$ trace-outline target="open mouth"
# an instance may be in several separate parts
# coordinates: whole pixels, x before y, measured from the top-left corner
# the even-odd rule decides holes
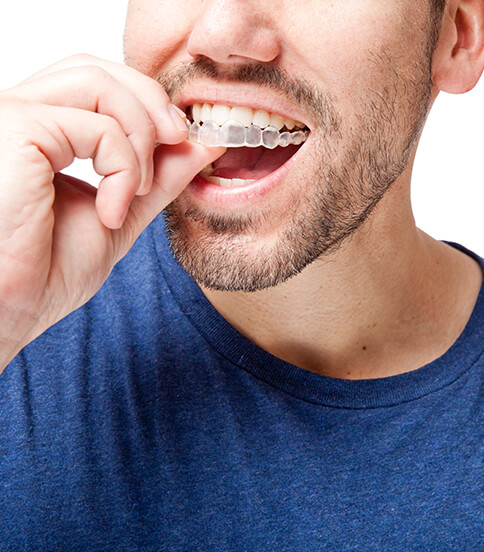
[[[254,110],[249,107],[231,107],[220,104],[195,103],[187,109],[188,139],[209,147],[222,146],[229,148],[225,154],[203,170],[199,176],[213,184],[224,187],[239,187],[248,185],[267,176],[275,171],[289,160],[307,139],[310,132],[307,126],[301,122],[285,118],[277,114],[262,110]]]

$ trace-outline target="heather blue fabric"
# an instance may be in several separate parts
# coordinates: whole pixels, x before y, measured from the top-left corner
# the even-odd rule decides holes
[[[482,466],[484,311],[483,290],[464,333],[442,358],[411,373],[377,380],[347,381],[319,376],[274,358],[242,337],[212,308],[199,289],[171,258],[159,219],[145,232],[93,300],[52,328],[20,353],[0,377],[0,552],[11,551],[127,551],[295,551],[299,552],[344,551],[484,551]]]

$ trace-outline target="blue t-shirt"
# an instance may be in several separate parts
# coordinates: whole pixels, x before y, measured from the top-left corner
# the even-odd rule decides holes
[[[149,227],[94,298],[23,349],[0,377],[0,552],[198,551],[296,552],[347,551],[483,551],[483,410],[484,290],[480,294],[471,318],[461,337],[441,358],[413,372],[381,379],[353,381],[324,377],[279,360],[244,338],[220,316],[170,254],[160,218]]]

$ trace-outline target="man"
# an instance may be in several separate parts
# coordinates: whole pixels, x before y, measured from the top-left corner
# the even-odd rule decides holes
[[[340,2],[239,1],[225,0],[165,2],[131,0],[125,34],[126,67],[82,55],[62,61],[0,95],[1,195],[0,357],[6,369],[1,377],[0,550],[482,550],[482,369],[484,298],[481,291],[482,261],[462,247],[434,241],[415,227],[409,197],[412,165],[423,123],[439,91],[464,92],[476,85],[484,66],[484,2],[477,0],[423,0]],[[93,158],[96,171],[105,177],[98,191],[60,172],[74,157]]]

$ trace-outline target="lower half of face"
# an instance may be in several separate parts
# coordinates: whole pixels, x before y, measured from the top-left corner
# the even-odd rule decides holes
[[[428,43],[423,43],[411,53],[403,43],[400,50],[389,52],[382,48],[366,52],[362,59],[358,87],[340,85],[327,91],[323,80],[310,79],[298,82],[296,88],[305,101],[314,123],[304,143],[271,149],[263,146],[232,148],[211,167],[201,173],[166,210],[166,224],[173,251],[180,263],[203,287],[229,291],[254,291],[276,285],[301,272],[308,264],[334,250],[349,236],[357,231],[389,188],[402,173],[417,141],[428,110],[431,90],[431,57]],[[273,73],[267,81],[283,95],[288,91],[287,79],[274,82]],[[258,87],[264,83],[264,71],[270,71],[262,64],[256,67]],[[177,81],[177,76],[167,71],[165,83],[169,91],[171,80]],[[250,84],[250,70],[245,73],[244,82]],[[237,186],[227,188],[227,182]],[[212,77],[217,71],[209,71]]]
[[[332,131],[322,127],[313,128],[303,145],[284,148],[232,148],[210,168],[195,178],[182,194],[166,209],[166,224],[174,253],[183,267],[204,287],[229,291],[253,291],[276,285],[299,273],[310,263],[336,248],[362,225],[384,194],[403,171],[417,140],[428,110],[431,86],[429,72],[423,63],[417,75],[402,76],[381,66],[380,74],[386,75],[387,81],[378,83],[352,105],[353,113],[342,119]],[[208,174],[214,174],[240,184],[235,187],[220,184]],[[324,102],[325,109],[330,109],[333,120],[338,112],[338,105],[332,100]],[[328,114],[320,120],[329,120]]]

